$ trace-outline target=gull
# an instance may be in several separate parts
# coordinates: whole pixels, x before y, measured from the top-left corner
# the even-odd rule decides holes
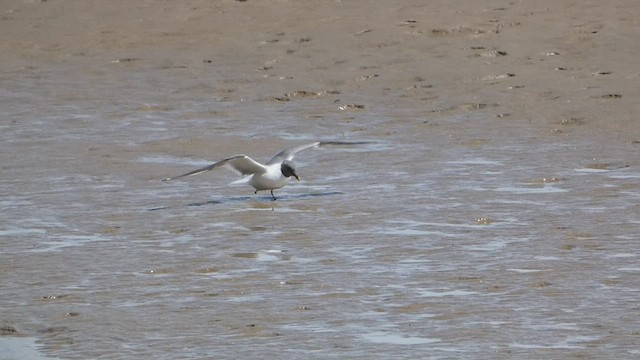
[[[270,190],[272,200],[276,200],[273,190],[281,188],[288,184],[292,176],[300,182],[300,178],[296,172],[296,167],[292,161],[296,154],[302,151],[313,148],[329,145],[353,145],[366,144],[369,142],[355,142],[326,141],[322,142],[315,142],[303,145],[287,148],[278,153],[265,164],[261,164],[245,154],[240,154],[229,157],[202,168],[177,176],[163,179],[163,181],[168,181],[200,174],[227,165],[244,176],[242,179],[234,182],[231,184],[247,184],[251,186],[255,189],[255,195],[259,191]]]

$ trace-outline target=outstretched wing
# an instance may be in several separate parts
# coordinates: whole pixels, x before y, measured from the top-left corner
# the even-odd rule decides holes
[[[180,178],[196,175],[226,165],[230,165],[235,170],[243,175],[256,174],[260,174],[267,171],[266,167],[245,155],[237,155],[224,159],[208,166],[174,177],[163,179],[163,181],[168,181]]]
[[[271,159],[266,163],[269,165],[279,163],[285,160],[292,160],[297,153],[305,150],[317,147],[329,145],[354,145],[367,144],[370,142],[352,142],[330,141],[323,142],[316,142],[298,146],[285,149],[277,154]]]

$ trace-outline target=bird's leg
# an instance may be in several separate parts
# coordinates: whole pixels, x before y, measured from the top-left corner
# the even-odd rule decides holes
[[[276,198],[273,193],[273,190],[269,191],[271,192],[272,200],[273,201],[277,200],[276,199]]]

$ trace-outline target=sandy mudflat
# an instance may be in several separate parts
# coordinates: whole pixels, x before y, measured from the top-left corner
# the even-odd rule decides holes
[[[341,358],[575,358],[620,359],[638,357],[639,222],[640,150],[640,1],[541,1],[175,0],[3,0],[0,9],[0,358],[32,358],[36,347],[55,357],[139,359],[174,358]],[[225,186],[237,177],[222,171],[171,182],[160,181],[241,151],[264,161],[283,147],[319,140],[372,141],[368,146],[309,150],[295,157],[302,180],[277,191],[278,202],[249,188]]]
[[[639,111],[640,5],[637,1],[392,1],[173,1],[47,1],[9,0],[0,5],[1,65],[4,73],[27,74],[45,66],[54,73],[59,65],[74,79],[69,67],[83,69],[98,81],[119,63],[119,71],[135,73],[151,68],[190,69],[199,74],[216,74],[215,79],[202,76],[202,91],[218,98],[286,101],[288,96],[309,96],[338,91],[344,104],[365,95],[388,108],[423,110],[426,118],[491,108],[491,114],[507,120],[523,119],[543,124],[556,134],[617,132],[622,142],[640,141]]]

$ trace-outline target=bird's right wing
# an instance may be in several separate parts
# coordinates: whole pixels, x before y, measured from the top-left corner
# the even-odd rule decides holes
[[[265,172],[268,168],[245,155],[236,155],[229,158],[224,159],[208,166],[194,170],[190,172],[174,177],[163,179],[163,181],[169,181],[180,178],[197,175],[204,172],[209,171],[222,166],[228,165],[243,175],[256,174],[256,173],[261,174]]]
[[[285,160],[292,160],[295,155],[299,152],[309,149],[329,145],[354,145],[369,144],[369,142],[357,142],[335,141],[326,141],[322,142],[316,142],[298,146],[294,147],[288,148],[275,155],[272,159],[267,162],[267,165],[270,165],[281,162]]]
[[[267,163],[268,166],[274,164],[279,163],[285,160],[292,160],[295,155],[296,154],[301,151],[312,148],[320,146],[321,142],[316,142],[294,147],[291,147],[283,150],[277,154],[271,159]]]

